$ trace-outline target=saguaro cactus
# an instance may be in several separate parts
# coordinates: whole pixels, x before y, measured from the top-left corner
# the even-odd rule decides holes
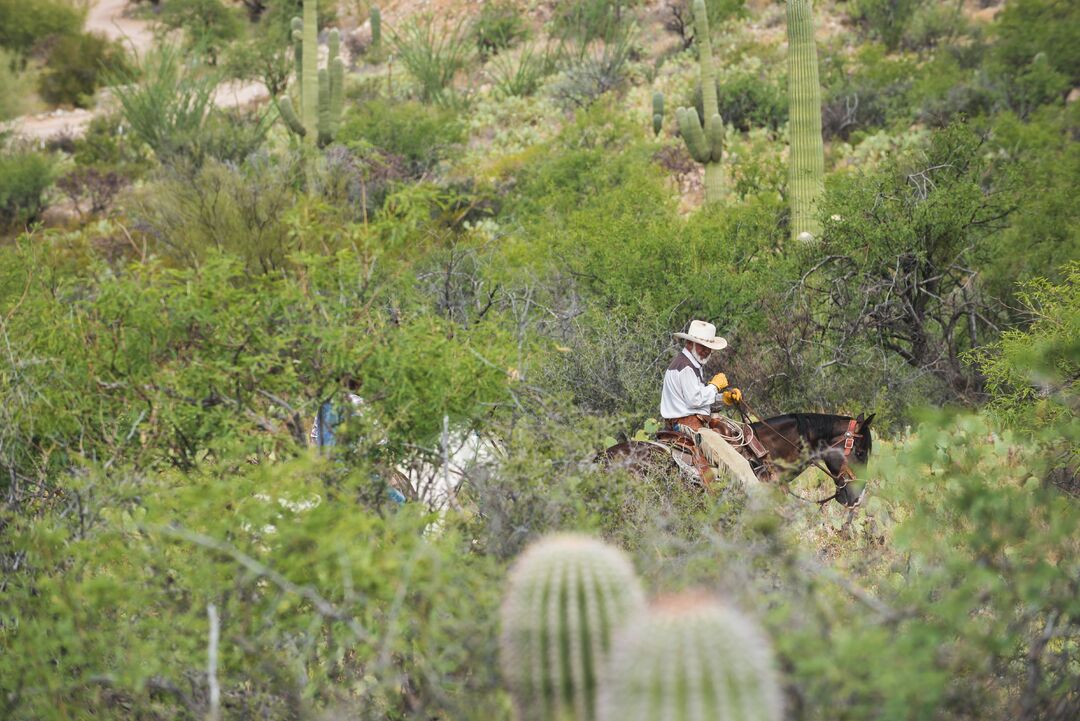
[[[703,101],[704,120],[699,117],[695,108],[678,107],[676,111],[680,132],[693,159],[705,166],[705,199],[707,204],[721,200],[723,179],[721,162],[725,131],[718,104],[715,68],[713,64],[712,52],[706,8],[703,0],[694,0],[695,41],[699,46],[700,83]]]
[[[823,189],[824,175],[824,159],[821,111],[821,92],[815,42],[811,0],[787,0],[787,25],[789,70],[790,144],[789,185],[792,237],[804,240],[819,234],[821,229],[817,217],[817,203]]]
[[[371,47],[377,54],[381,47],[381,13],[380,9],[377,5],[373,5],[370,9],[369,15],[371,31]]]
[[[340,36],[336,29],[330,31],[328,38],[328,60],[326,68],[318,69],[317,0],[303,0],[303,19],[296,17],[292,19],[292,35],[295,59],[296,81],[300,88],[300,113],[296,112],[291,99],[287,95],[279,99],[280,112],[289,129],[308,142],[317,142],[321,147],[329,144],[336,137],[343,109],[344,64],[339,56],[340,46]]]
[[[654,136],[658,136],[662,130],[664,111],[664,96],[662,92],[656,91],[653,95],[652,101],[653,113],[652,117]]]
[[[631,564],[620,551],[597,540],[577,535],[559,535],[543,539],[526,550],[512,568],[502,610],[501,663],[522,721],[593,721],[596,717],[597,681],[620,623],[644,610],[644,596]]]
[[[662,721],[673,718],[682,721],[778,721],[782,716],[782,694],[770,645],[766,637],[750,619],[711,598],[690,594],[658,601],[650,611],[626,626],[617,639],[603,677],[599,721]]]

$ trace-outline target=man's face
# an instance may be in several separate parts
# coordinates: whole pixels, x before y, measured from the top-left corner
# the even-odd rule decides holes
[[[701,363],[705,363],[711,354],[711,349],[703,345],[696,343],[692,343],[692,351]]]

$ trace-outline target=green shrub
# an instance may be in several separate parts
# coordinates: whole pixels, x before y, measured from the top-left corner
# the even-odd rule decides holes
[[[624,31],[624,27],[628,22],[631,9],[638,4],[637,0],[573,0],[558,4],[553,21],[553,34],[568,42],[584,46],[596,40],[613,43]]]
[[[33,92],[31,75],[20,70],[16,55],[10,51],[0,47],[0,123],[22,114],[26,107],[26,98]]]
[[[758,75],[747,73],[740,73],[726,78],[722,80],[718,78],[716,84],[720,113],[724,123],[733,125],[736,129],[744,132],[756,128],[779,129],[788,119],[788,98],[784,83],[775,83]],[[695,87],[693,104],[702,118],[703,106],[700,87]]]
[[[449,101],[453,97],[452,85],[457,74],[467,68],[472,62],[473,52],[467,27],[463,20],[454,24],[437,22],[432,15],[424,14],[407,21],[403,28],[391,32],[398,58],[419,85],[421,99],[425,101]]]
[[[127,66],[123,46],[98,34],[86,33],[61,37],[51,49],[43,72],[39,79],[39,87],[43,99],[52,104],[68,104],[80,107],[92,107],[95,93],[103,83],[105,75],[122,73]]]
[[[210,65],[216,65],[219,58],[228,44],[239,37],[243,29],[243,25],[238,9],[227,6],[220,0],[169,0],[157,18],[164,28],[175,31],[180,30],[185,34],[187,48],[206,57]]]
[[[74,4],[63,0],[35,0],[31,3],[24,0],[0,0],[0,47],[24,54],[30,51],[37,43],[50,36],[73,36],[78,34],[82,28],[85,13]]]
[[[527,36],[528,29],[524,19],[513,0],[499,0],[495,2],[484,3],[480,13],[473,22],[471,31],[479,53],[482,58],[486,58],[512,46]]]
[[[559,62],[562,72],[551,88],[551,94],[558,104],[567,109],[585,108],[606,92],[621,88],[628,79],[630,62],[635,52],[635,30],[630,24],[621,24],[609,39],[582,45],[564,46],[563,57]]]
[[[526,44],[517,54],[504,53],[497,56],[489,62],[490,74],[497,92],[506,97],[523,97],[531,95],[538,89],[543,79],[552,73],[555,67],[555,59],[549,48]]]
[[[914,110],[908,98],[908,93],[917,74],[916,66],[911,60],[889,57],[883,45],[869,44],[864,46],[852,61],[838,55],[821,55],[821,72],[823,87],[822,123],[824,137],[849,138],[853,132],[879,127],[887,127],[895,123],[909,123]]]
[[[350,146],[366,143],[405,159],[414,173],[419,174],[447,155],[447,150],[465,140],[465,129],[453,110],[412,101],[372,99],[351,108],[344,119],[338,137],[340,143]]]
[[[143,59],[137,72],[116,73],[110,80],[128,126],[162,160],[183,153],[187,144],[201,132],[212,103],[213,93],[217,86],[216,77],[185,66],[179,50],[167,45],[162,45]]]
[[[55,176],[54,163],[51,158],[43,154],[27,150],[17,150],[0,152],[0,228],[20,227],[35,222],[46,207],[46,193],[51,186]]]
[[[1018,295],[1029,324],[1027,328],[1007,331],[996,342],[979,350],[973,357],[987,378],[991,412],[1007,426],[1030,433],[1039,432],[1062,425],[1076,423],[1080,393],[1080,262],[1073,262],[1062,267],[1060,284],[1041,278],[1024,283]],[[1073,465],[1080,449],[1073,447],[1071,455]]]
[[[850,0],[847,4],[849,15],[863,30],[867,36],[880,40],[890,50],[895,50],[899,47],[910,22],[927,0]]]
[[[249,268],[266,272],[280,267],[295,247],[284,215],[294,205],[300,180],[299,169],[287,162],[276,162],[264,157],[253,157],[236,166],[209,159],[196,169],[181,168],[164,170],[159,179],[142,188],[130,204],[128,211],[136,220],[139,228],[149,235],[157,252],[187,266],[196,266],[223,250],[243,259]]]
[[[946,3],[933,2],[919,5],[915,10],[905,28],[901,42],[904,47],[913,50],[924,50],[934,48],[963,34],[968,30],[962,4],[958,3],[954,5]]]
[[[1058,0],[1016,0],[1008,3],[996,17],[991,31],[995,42],[991,53],[993,62],[1006,72],[1010,69],[1027,67],[1039,53],[1044,53],[1051,68],[1065,77],[1070,87],[1080,84],[1080,46],[1074,41],[1080,34],[1080,7],[1075,3]]]

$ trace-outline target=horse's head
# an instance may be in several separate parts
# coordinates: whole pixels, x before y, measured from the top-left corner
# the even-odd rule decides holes
[[[866,417],[861,413],[854,421],[854,436],[850,452],[843,454],[844,442],[848,439],[847,434],[851,426],[849,420],[835,441],[835,446],[840,452],[832,454],[826,461],[829,468],[835,475],[837,488],[836,500],[848,508],[856,507],[861,498],[866,485],[865,472],[872,448],[872,437],[870,426],[875,414]]]

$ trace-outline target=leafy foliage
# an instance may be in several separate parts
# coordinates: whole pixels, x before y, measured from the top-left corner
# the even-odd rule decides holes
[[[0,0],[0,47],[24,54],[28,52],[38,43],[51,36],[73,36],[79,33],[83,25],[84,12],[75,5],[64,0],[35,0],[35,2],[25,2],[21,0]]]
[[[123,72],[126,66],[126,59],[122,46],[92,32],[61,37],[52,48],[44,71],[40,78],[39,84],[42,97],[48,102],[56,104],[68,104],[84,107],[92,106],[94,93],[102,85],[104,76]]]
[[[407,22],[404,27],[392,33],[393,41],[399,58],[404,66],[419,84],[421,100],[427,101],[450,101],[453,79],[472,62],[473,54],[467,27],[463,21],[452,24],[438,22],[430,15],[424,15]]]
[[[0,153],[0,228],[9,228],[13,226],[22,226],[35,222],[46,206],[46,192],[52,185],[55,175],[55,163],[49,156],[29,150],[14,150]]]

